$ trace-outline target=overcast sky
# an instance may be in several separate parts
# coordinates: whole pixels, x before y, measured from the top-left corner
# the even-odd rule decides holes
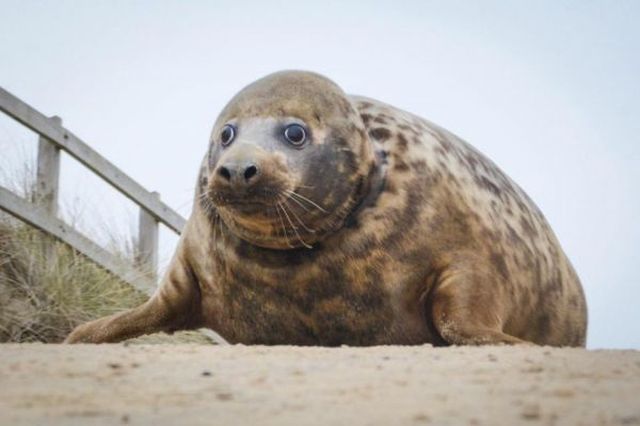
[[[210,128],[223,105],[243,86],[268,73],[283,69],[308,69],[327,75],[348,92],[376,98],[417,114],[448,128],[484,152],[528,192],[546,215],[583,282],[589,305],[589,348],[640,348],[640,195],[638,189],[640,175],[640,1],[503,1],[391,2],[369,1],[218,2],[114,1],[0,1],[0,85],[47,115],[61,115],[65,126],[150,190],[160,191],[162,199],[188,217],[198,165],[206,149]],[[134,206],[66,157],[63,161],[62,192],[65,208],[81,216],[87,230],[99,220],[129,232],[138,217]],[[6,172],[34,154],[35,138],[5,118],[0,118],[0,165]],[[177,239],[164,230],[161,240],[162,261],[166,264]]]

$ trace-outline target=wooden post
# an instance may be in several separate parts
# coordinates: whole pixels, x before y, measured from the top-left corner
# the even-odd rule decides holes
[[[40,134],[38,142],[38,149],[36,179],[36,187],[34,193],[35,202],[46,212],[53,217],[56,217],[58,212],[58,199],[60,167],[60,149],[48,139]],[[50,270],[54,268],[57,262],[55,254],[55,241],[52,239],[45,239],[42,247],[45,263]],[[60,117],[54,116],[49,119],[61,127],[62,121]]]
[[[157,277],[158,259],[158,250],[159,232],[158,219],[141,207],[139,217],[138,243],[136,265],[144,271],[149,273],[151,279],[156,281]],[[160,199],[160,194],[157,192],[151,192],[155,199]]]
[[[35,194],[35,201],[47,211],[51,216],[56,216],[58,211],[58,194],[60,163],[60,149],[47,138],[40,135],[38,145],[37,170]],[[62,125],[62,121],[60,117],[55,116],[50,119],[58,125]]]

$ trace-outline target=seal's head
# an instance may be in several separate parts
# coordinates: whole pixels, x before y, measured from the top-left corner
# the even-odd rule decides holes
[[[207,162],[207,178],[201,202],[212,206],[232,232],[246,241],[262,247],[281,249],[308,247],[341,227],[347,217],[363,199],[369,189],[369,178],[376,166],[374,152],[360,117],[343,91],[331,81],[315,73],[296,71],[285,71],[269,75],[246,87],[231,100],[221,113],[213,128]]]

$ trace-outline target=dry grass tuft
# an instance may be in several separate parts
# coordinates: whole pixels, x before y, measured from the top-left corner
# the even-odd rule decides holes
[[[74,327],[82,323],[136,306],[148,299],[146,294],[139,292],[70,247],[12,217],[0,212],[0,342],[61,342]],[[24,170],[11,177],[0,176],[0,183],[27,199],[33,200],[33,186],[29,178],[33,174],[26,160]],[[136,343],[211,343],[203,334],[195,332],[182,332],[170,336],[162,333],[132,340]],[[108,233],[111,237],[107,248],[118,257],[129,263],[133,257],[132,248],[136,244]]]
[[[0,342],[60,342],[76,325],[98,317],[111,314],[137,305],[146,300],[146,296],[138,292],[69,247],[28,226],[4,217],[0,224]],[[46,256],[45,244],[53,244],[52,256]]]

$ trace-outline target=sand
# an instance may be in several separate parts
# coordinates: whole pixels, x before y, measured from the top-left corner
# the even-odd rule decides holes
[[[492,425],[537,424],[640,425],[640,351],[561,349],[541,347],[457,347],[447,348],[417,347],[327,348],[179,345],[82,345],[0,344],[0,424],[129,424],[178,425],[195,424],[218,425],[238,424],[285,425],[395,425],[448,424]]]

